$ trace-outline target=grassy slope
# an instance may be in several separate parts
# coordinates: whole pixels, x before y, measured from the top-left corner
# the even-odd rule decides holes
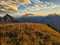
[[[44,24],[28,23],[13,23],[9,24],[0,24],[0,44],[3,45],[60,45],[60,33],[57,32],[51,28]]]

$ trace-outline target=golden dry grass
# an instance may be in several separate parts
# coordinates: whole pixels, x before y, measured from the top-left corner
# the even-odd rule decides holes
[[[32,23],[17,23],[3,24],[1,22],[0,27],[0,45],[60,45],[60,33],[57,32],[51,28],[44,24]]]

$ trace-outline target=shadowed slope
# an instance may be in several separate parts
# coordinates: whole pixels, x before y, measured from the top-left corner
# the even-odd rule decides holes
[[[60,31],[60,16],[56,14],[52,14],[47,16],[40,22],[47,24],[48,24]]]

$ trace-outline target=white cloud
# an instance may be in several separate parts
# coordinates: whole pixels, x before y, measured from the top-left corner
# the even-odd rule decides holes
[[[52,2],[47,2],[43,3],[42,1],[38,0],[30,0],[32,1],[36,4],[34,6],[30,6],[27,8],[26,9],[33,11],[39,11],[41,9],[49,9],[47,10],[51,9],[50,10],[55,8],[58,7],[60,7]]]
[[[21,13],[21,11],[19,9],[18,11],[18,6],[23,5],[23,6],[27,4],[30,4],[31,3],[30,0],[7,0],[9,1],[4,0],[0,0],[0,12],[5,13],[3,12],[8,13],[13,13],[17,12]],[[22,11],[22,12],[23,12],[24,11]]]
[[[45,3],[39,0],[10,0],[6,2],[6,0],[0,0],[0,12],[5,13],[9,13],[13,14],[17,13],[15,14],[26,13],[31,13],[33,11],[39,11],[41,9],[53,9],[57,7],[60,7],[52,2],[45,2]],[[23,10],[18,10],[18,7],[21,5],[25,7],[25,9]],[[26,5],[28,5],[32,3],[33,1],[35,3],[34,6],[30,6],[26,7]],[[32,2],[31,3],[31,1],[32,1]]]

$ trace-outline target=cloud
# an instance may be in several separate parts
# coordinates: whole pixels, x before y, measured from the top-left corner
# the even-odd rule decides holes
[[[35,5],[34,8],[34,9],[39,10],[40,8],[40,6],[39,5]]]
[[[31,3],[30,0],[10,0],[8,1],[18,5],[30,4]]]
[[[46,2],[48,1],[44,2],[43,2],[39,0],[36,0],[34,1],[35,5],[34,6],[30,6],[26,9],[30,9],[31,11],[35,11],[36,12],[40,10],[51,10],[56,8],[60,6],[58,5],[57,5],[52,2]]]
[[[40,5],[41,7],[41,9],[49,9],[47,10],[51,9],[50,10],[55,8],[58,7],[60,7],[52,2],[46,2],[42,5]]]
[[[32,2],[29,0],[24,0],[23,4],[30,4]]]
[[[17,6],[12,4],[2,1],[0,3],[0,10],[3,11],[13,11],[11,12],[15,11],[18,11],[17,7],[15,7]]]
[[[21,5],[23,5],[23,6],[31,3],[30,0],[0,0],[0,12],[5,13],[11,13],[20,12],[18,13],[22,12],[24,12],[19,10],[18,11],[18,7]]]
[[[23,13],[27,13],[36,12],[43,9],[44,10],[49,9],[47,10],[51,9],[50,10],[55,8],[58,7],[60,7],[52,2],[48,2],[46,1],[44,2],[40,0],[0,0],[0,13],[7,13],[16,14],[14,13],[18,14]],[[22,5],[24,8],[24,10],[19,10],[18,7]],[[29,5],[31,4],[35,4],[33,6]]]

